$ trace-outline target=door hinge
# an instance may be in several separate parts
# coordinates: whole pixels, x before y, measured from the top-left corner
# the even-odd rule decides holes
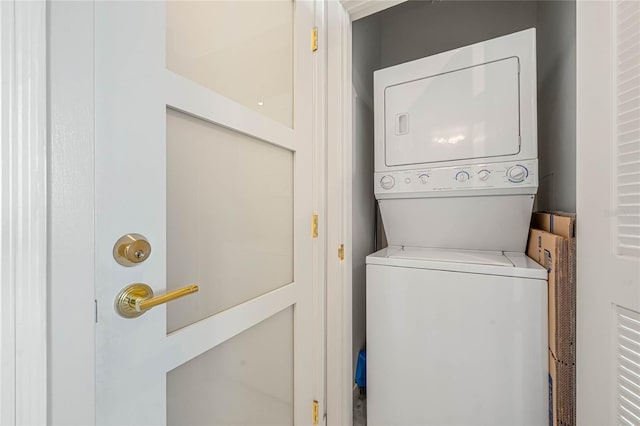
[[[312,29],[311,36],[311,50],[315,52],[318,48],[318,29],[319,28],[315,27]]]
[[[338,256],[339,260],[343,261],[344,259],[344,244],[341,244],[338,249]]]
[[[314,400],[312,404],[312,423],[313,425],[317,425],[319,416],[318,415],[318,407],[319,405],[317,400]]]
[[[316,214],[315,213],[312,217],[312,238],[317,238],[318,236],[318,215]]]

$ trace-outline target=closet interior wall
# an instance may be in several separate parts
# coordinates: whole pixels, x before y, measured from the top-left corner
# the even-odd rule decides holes
[[[536,203],[536,210],[576,212],[576,1],[539,1],[537,8],[537,47],[538,113],[539,187]]]
[[[373,192],[373,78],[373,70],[380,69],[381,34],[379,13],[364,19],[355,21],[353,25],[353,48],[352,67],[353,89],[353,146],[352,183],[353,187],[352,214],[352,287],[353,363],[354,372],[358,354],[365,344],[366,291],[365,276],[365,257],[375,251],[375,200]]]

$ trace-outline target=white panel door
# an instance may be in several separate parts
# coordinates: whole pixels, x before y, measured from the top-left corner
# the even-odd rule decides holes
[[[636,0],[619,0],[610,2],[577,1],[577,10],[577,245],[577,425],[640,425],[640,287],[640,3]]]
[[[96,370],[96,420],[98,424],[139,425],[298,425],[311,423],[312,386],[311,345],[311,238],[312,134],[310,29],[313,25],[313,1],[242,1],[95,2],[95,102]],[[135,283],[147,284],[157,297],[186,287],[190,294],[145,310],[144,300],[125,299],[135,317],[121,316],[116,299],[122,290]],[[123,235],[142,234],[151,246],[132,249],[133,261],[124,266],[115,261],[114,245]]]

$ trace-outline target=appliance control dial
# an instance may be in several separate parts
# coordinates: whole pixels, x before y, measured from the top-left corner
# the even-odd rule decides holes
[[[516,183],[520,183],[524,181],[528,176],[528,172],[527,168],[521,165],[516,165],[511,167],[507,171],[507,178],[512,182]]]
[[[418,176],[418,179],[421,184],[426,184],[428,182],[429,176],[429,175],[423,173]]]
[[[381,187],[384,189],[388,190],[392,188],[395,184],[395,180],[392,176],[386,175],[381,178],[380,183]]]
[[[489,170],[483,169],[478,172],[478,177],[481,181],[485,181],[489,179],[491,173]]]
[[[460,171],[456,174],[455,178],[457,182],[465,182],[469,180],[470,176],[468,172],[464,171]]]

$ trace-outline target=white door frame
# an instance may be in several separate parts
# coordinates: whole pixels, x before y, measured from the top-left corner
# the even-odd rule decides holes
[[[352,220],[353,108],[352,102],[354,90],[352,82],[352,22],[401,3],[407,0],[343,0],[327,2],[328,59],[327,106],[327,221],[328,225],[327,246],[327,393],[327,424],[331,426],[351,426],[353,421],[353,395],[354,390],[352,330],[352,260],[350,256],[352,245]],[[344,243],[344,260],[338,259],[337,250]]]
[[[314,390],[318,403],[319,423],[325,424],[327,416],[327,367],[326,356],[327,286],[327,238],[328,234],[327,217],[327,87],[327,0],[317,0],[315,6],[315,24],[318,31],[318,49],[313,58],[313,75],[314,86],[312,90],[312,104],[315,109],[312,126],[313,140],[312,154],[314,158],[312,175],[313,183],[313,209],[318,218],[318,235],[313,244],[313,294],[314,304],[313,308],[314,336],[313,342]]]
[[[617,66],[619,35],[618,6],[613,2],[578,0],[576,5],[577,97],[576,107],[577,151],[577,274],[578,282],[576,298],[577,324],[577,379],[577,424],[584,425],[621,424],[619,417],[623,406],[619,371],[622,365],[619,339],[623,335],[618,317],[618,309],[637,311],[639,302],[638,275],[640,259],[618,253],[618,221],[620,204],[617,197],[619,168],[618,151],[620,118],[617,106],[619,101],[618,85],[621,81]]]
[[[47,419],[47,229],[47,133],[46,84],[47,79],[46,34],[46,3],[42,0],[27,2],[16,0],[0,2],[0,133],[2,141],[0,149],[0,214],[2,221],[0,238],[0,424],[45,424]]]
[[[327,224],[328,228],[327,243],[327,315],[326,319],[327,335],[327,424],[333,426],[350,426],[352,422],[353,369],[352,364],[352,289],[350,249],[352,245],[350,239],[352,201],[351,196],[352,181],[351,174],[352,122],[351,41],[351,20],[348,13],[339,2],[328,2],[327,34],[328,41],[327,106]],[[338,248],[344,243],[344,261],[338,259]]]
[[[352,100],[351,83],[351,21],[358,19],[391,6],[398,2],[341,0],[342,4],[330,1],[328,16],[329,47],[328,102],[328,207],[329,234],[327,238],[327,313],[327,405],[329,425],[352,425],[352,408],[351,403],[353,383],[352,359],[351,276],[351,261],[348,256],[351,248],[351,187],[352,117],[350,113]],[[577,1],[578,51],[583,44],[587,52],[591,45],[580,37],[580,28],[589,26],[589,18],[584,9],[591,5],[587,2]],[[347,256],[343,262],[336,261],[335,249],[344,242]],[[590,108],[588,97],[582,96],[578,90],[578,111]],[[579,118],[577,124],[578,134],[589,133],[590,123]],[[589,188],[578,185],[578,215],[581,205],[580,200],[586,197]],[[578,182],[582,181],[579,173],[589,173],[580,165],[585,162],[579,151],[577,159]],[[581,76],[591,74],[591,70],[581,70],[578,59],[578,80],[582,82]],[[578,401],[578,419],[586,406]],[[580,262],[578,262],[578,276],[587,279],[580,272]]]
[[[50,186],[49,297],[49,353],[50,357],[49,386],[49,425],[90,425],[95,423],[95,320],[96,316],[94,282],[95,270],[94,223],[94,2],[66,2],[50,1],[48,27],[49,53],[49,92]]]

